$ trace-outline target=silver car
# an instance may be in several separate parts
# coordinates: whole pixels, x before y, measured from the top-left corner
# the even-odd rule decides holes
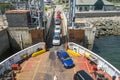
[[[54,32],[61,33],[61,26],[59,25],[55,25],[55,27]]]
[[[55,45],[60,45],[60,34],[57,32],[55,32],[53,38],[52,44]]]

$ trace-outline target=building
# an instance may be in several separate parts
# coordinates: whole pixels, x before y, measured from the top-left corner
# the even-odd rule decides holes
[[[52,1],[50,0],[44,0],[44,5],[48,5],[51,6]]]
[[[8,3],[12,0],[0,0],[0,3]]]
[[[114,4],[112,4],[112,3],[105,0],[76,0],[76,11],[93,11],[97,10],[110,11],[114,10]]]

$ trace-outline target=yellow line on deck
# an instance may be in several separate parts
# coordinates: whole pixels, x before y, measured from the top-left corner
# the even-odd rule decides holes
[[[41,59],[41,57],[39,61],[37,61],[37,66],[35,68],[35,72],[34,72],[32,80],[34,80],[35,76],[36,76],[37,70],[38,70]]]

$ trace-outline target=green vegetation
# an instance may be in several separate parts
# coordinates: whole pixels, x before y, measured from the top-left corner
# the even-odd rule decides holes
[[[12,6],[8,3],[0,3],[0,9],[10,8]]]
[[[67,6],[65,6],[64,9],[65,10],[69,9],[69,7]]]
[[[9,3],[0,3],[0,9],[2,12],[2,13],[6,12],[4,11],[8,9],[13,9],[12,5]]]
[[[120,0],[108,0],[106,1],[115,2],[120,2]]]
[[[46,6],[45,5],[44,10],[47,11],[52,8],[50,6]]]

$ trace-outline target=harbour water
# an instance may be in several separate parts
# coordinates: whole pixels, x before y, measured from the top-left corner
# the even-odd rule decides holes
[[[93,47],[93,50],[92,51],[96,53],[105,59],[113,65],[118,69],[120,70],[120,36],[103,36],[97,39],[95,39]]]

